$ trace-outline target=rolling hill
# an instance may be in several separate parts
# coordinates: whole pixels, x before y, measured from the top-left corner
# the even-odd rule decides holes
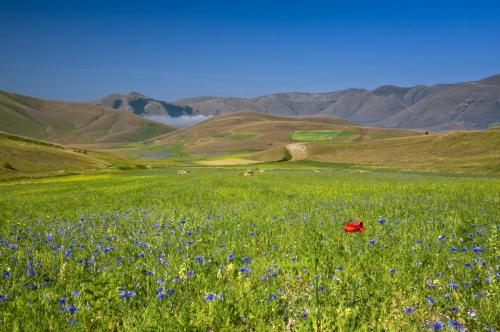
[[[347,164],[408,170],[473,173],[480,174],[500,174],[500,129],[496,128],[480,131],[461,131],[439,132],[427,134],[422,131],[404,129],[364,127],[341,118],[326,116],[290,117],[279,117],[257,112],[245,111],[221,115],[189,128],[180,130],[161,136],[154,141],[155,146],[182,146],[187,153],[205,157],[199,160],[199,164],[216,166],[252,164],[265,162],[309,160],[337,164]]]
[[[172,145],[183,145],[188,153],[200,154],[242,151],[260,151],[273,147],[285,145],[296,141],[294,134],[299,136],[311,131],[313,136],[320,134],[327,135],[326,139],[335,137],[335,142],[358,142],[381,138],[411,135],[422,135],[423,132],[408,130],[363,127],[341,118],[328,116],[290,117],[282,117],[250,111],[241,111],[215,117],[191,127],[176,131],[159,137],[155,140],[155,144]]]
[[[118,111],[86,103],[76,103],[41,99],[0,91],[0,130],[13,134],[64,144],[95,144],[142,141],[174,130],[174,128],[148,120],[131,113]]]
[[[217,115],[241,110],[243,109],[277,115],[292,116],[325,115],[339,116],[361,124],[379,127],[416,128],[435,130],[468,129],[484,129],[500,121],[500,74],[480,80],[453,84],[438,84],[430,86],[420,85],[409,87],[402,87],[387,85],[379,87],[373,90],[361,89],[349,89],[328,93],[305,93],[297,92],[273,94],[252,98],[203,97],[175,100],[175,104],[192,108],[194,113]]]
[[[19,177],[26,177],[46,175],[57,175],[74,172],[87,171],[94,169],[102,169],[109,165],[104,161],[96,159],[88,155],[86,151],[69,149],[60,145],[8,134],[0,132],[0,179]]]

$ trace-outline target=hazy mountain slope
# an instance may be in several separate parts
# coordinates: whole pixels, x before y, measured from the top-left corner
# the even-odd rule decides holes
[[[431,86],[418,85],[413,87],[382,86],[373,90],[359,89],[350,89],[329,93],[301,93],[297,92],[273,94],[254,98],[238,98],[208,97],[180,99],[174,102],[179,105],[188,106],[195,112],[203,114],[215,114],[228,113],[245,109],[272,114],[297,116],[318,114],[339,116],[358,123],[382,127],[423,128],[435,130],[458,129],[484,129],[495,123],[500,122],[500,74],[477,81],[452,84],[438,84]]]
[[[39,99],[0,91],[0,130],[13,134],[67,144],[90,143],[106,143],[140,141],[147,139],[172,131],[173,128],[151,121],[127,112],[122,112],[86,103],[76,103]]]

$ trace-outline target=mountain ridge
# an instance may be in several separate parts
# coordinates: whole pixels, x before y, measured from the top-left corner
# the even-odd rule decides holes
[[[206,96],[179,99],[172,101],[163,101],[147,97],[139,93],[130,93],[126,95],[113,94],[100,99],[97,103],[107,107],[130,111],[140,115],[167,115],[171,117],[201,115],[211,116],[245,110],[284,116],[332,115],[365,125],[387,128],[405,128],[430,130],[485,129],[500,122],[500,73],[479,80],[454,83],[442,83],[431,85],[419,85],[404,87],[387,84],[373,89],[351,88],[330,92],[315,93],[301,92],[283,92],[248,98],[232,97]]]

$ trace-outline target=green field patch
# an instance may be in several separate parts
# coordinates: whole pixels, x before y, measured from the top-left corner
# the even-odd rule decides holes
[[[352,136],[353,132],[349,130],[344,131],[334,130],[313,130],[311,131],[294,131],[291,136],[291,139],[297,141],[328,141],[338,137]]]

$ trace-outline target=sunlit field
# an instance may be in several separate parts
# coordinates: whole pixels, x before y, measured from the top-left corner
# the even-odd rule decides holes
[[[481,331],[500,327],[499,270],[500,182],[498,178],[463,177],[345,170],[268,170],[259,176],[244,177],[240,169],[198,169],[180,177],[175,169],[112,172],[0,183],[0,331],[65,330],[129,330],[242,331],[254,330],[341,331],[416,331],[429,329]],[[366,229],[365,233],[344,233],[343,224],[350,220],[362,220]]]

